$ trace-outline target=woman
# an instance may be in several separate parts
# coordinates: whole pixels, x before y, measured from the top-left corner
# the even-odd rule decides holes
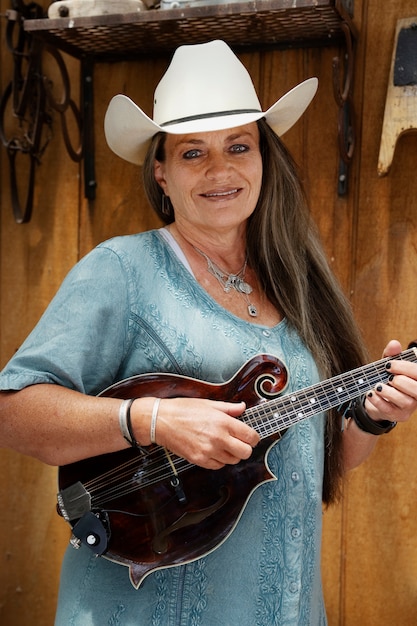
[[[108,145],[124,159],[143,165],[144,182],[151,204],[167,225],[165,229],[114,239],[97,247],[72,270],[41,321],[1,375],[1,444],[58,466],[137,445],[145,447],[153,442],[197,466],[216,471],[248,459],[261,438],[257,430],[238,418],[246,408],[243,402],[184,397],[138,397],[132,403],[97,394],[114,382],[142,373],[167,372],[221,384],[230,380],[250,357],[264,352],[278,356],[286,365],[289,376],[287,394],[362,364],[365,354],[349,306],[330,271],[308,213],[294,164],[278,137],[295,123],[316,93],[316,79],[305,81],[263,113],[248,73],[224,42],[218,41],[178,49],[156,91],[153,121],[125,96],[115,96],[106,114],[105,129]],[[370,391],[365,404],[353,407],[348,425],[342,432],[340,415],[321,413],[290,428],[268,452],[268,466],[279,479],[260,485],[250,498],[233,532],[215,550],[177,566],[158,569],[145,576],[137,590],[130,584],[126,568],[100,557],[84,545],[78,551],[68,548],[63,567],[56,625],[87,625],[97,624],[203,626],[326,624],[320,577],[321,506],[335,499],[341,476],[369,456],[378,434],[389,431],[394,422],[407,420],[417,405],[417,364],[392,360],[390,382]],[[384,353],[393,357],[402,347],[391,341]]]

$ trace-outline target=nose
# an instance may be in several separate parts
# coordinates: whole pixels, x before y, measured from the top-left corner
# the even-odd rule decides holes
[[[206,175],[208,179],[215,180],[222,180],[227,179],[230,173],[232,166],[229,159],[227,154],[222,151],[217,151],[210,154],[206,162]]]

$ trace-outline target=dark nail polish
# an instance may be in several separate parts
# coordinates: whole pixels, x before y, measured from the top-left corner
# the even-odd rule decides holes
[[[377,391],[380,392],[382,391],[382,385],[378,385],[376,388]]]
[[[391,367],[391,362],[387,362],[385,366],[387,368],[385,369],[390,369]]]
[[[370,399],[373,395],[373,394],[374,393],[370,392],[367,394]]]
[[[388,379],[389,383],[390,381],[391,383],[394,378],[394,375],[391,374]]]

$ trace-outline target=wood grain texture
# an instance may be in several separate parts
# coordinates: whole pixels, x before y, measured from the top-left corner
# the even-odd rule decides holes
[[[382,179],[378,177],[377,164],[396,23],[398,19],[415,14],[415,3],[407,0],[382,5],[375,0],[369,0],[364,7],[363,28],[366,33],[360,44],[357,79],[362,85],[361,146],[358,165],[357,228],[353,304],[372,356],[377,359],[389,338],[397,338],[406,346],[417,334],[415,319],[417,264],[416,250],[417,204],[417,182],[414,174],[417,150],[417,136],[404,136],[398,144],[389,175]],[[415,623],[417,612],[417,543],[415,531],[417,508],[415,493],[416,456],[414,443],[417,432],[416,418],[408,424],[399,426],[391,435],[382,438],[371,458],[351,475],[344,504],[345,534],[343,541],[344,573],[343,610],[338,623],[348,626],[360,624],[399,624],[407,626]]]

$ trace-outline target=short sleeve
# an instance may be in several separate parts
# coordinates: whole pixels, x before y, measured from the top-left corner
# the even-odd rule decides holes
[[[0,375],[0,390],[17,390],[36,383],[54,383],[94,395],[113,382],[127,348],[132,280],[123,259],[110,247],[101,246],[94,249],[72,269],[37,325]]]

